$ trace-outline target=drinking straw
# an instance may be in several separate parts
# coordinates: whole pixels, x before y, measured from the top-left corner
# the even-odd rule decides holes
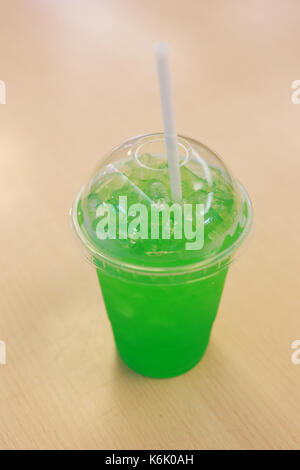
[[[163,42],[157,45],[155,49],[161,103],[163,117],[165,141],[167,150],[168,166],[172,198],[174,202],[180,202],[182,198],[182,194],[180,173],[178,153],[178,144],[175,121],[171,84],[171,78],[169,61],[168,44]]]

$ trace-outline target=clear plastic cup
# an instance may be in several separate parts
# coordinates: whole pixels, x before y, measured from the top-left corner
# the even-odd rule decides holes
[[[154,204],[171,204],[166,152],[163,133],[133,137],[113,149],[104,161],[99,164],[90,179],[79,192],[71,210],[72,225],[87,258],[95,267],[118,351],[126,364],[143,375],[161,378],[174,376],[189,370],[198,363],[207,348],[213,323],[216,316],[229,266],[236,257],[251,228],[253,216],[252,204],[244,187],[235,180],[221,159],[212,151],[201,143],[186,137],[179,137],[178,142],[183,199],[182,203],[202,203],[204,208],[204,244],[201,250],[186,250],[185,240],[139,239],[132,238],[122,239],[118,238],[101,240],[97,239],[98,210],[100,205],[112,204],[118,214],[122,210],[119,197],[127,195],[128,204],[141,203],[149,208]]]

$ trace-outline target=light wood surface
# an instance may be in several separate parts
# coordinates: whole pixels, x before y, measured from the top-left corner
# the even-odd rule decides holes
[[[141,449],[300,449],[300,366],[291,362],[291,343],[300,337],[299,290],[300,106],[291,103],[291,82],[300,78],[299,46],[300,1],[254,0],[228,1],[164,0],[2,0],[0,6],[0,79],[7,84],[7,103],[0,106],[0,178],[1,250],[0,339],[7,344],[7,364],[0,366],[0,449],[76,449],[80,448]],[[222,156],[250,193],[255,208],[255,228],[247,250],[231,269],[208,351],[199,365],[185,375],[170,380],[156,380],[142,377],[128,369],[118,358],[94,271],[81,257],[70,230],[68,212],[75,194],[99,160],[112,146],[133,135],[162,129],[162,123],[153,49],[159,40],[168,40],[172,55],[172,72],[178,130],[207,144]]]

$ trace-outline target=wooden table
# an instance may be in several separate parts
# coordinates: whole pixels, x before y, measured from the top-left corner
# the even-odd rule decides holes
[[[149,449],[295,449],[300,447],[300,365],[293,364],[291,343],[300,338],[299,291],[300,105],[291,103],[292,81],[299,79],[300,1],[252,0],[237,1],[153,0],[54,0],[46,2],[35,0],[3,0],[0,7],[0,79],[6,83],[6,105],[0,105],[1,252],[0,339],[6,343],[6,365],[0,365],[0,447],[6,449],[82,448]],[[117,356],[95,273],[82,259],[70,231],[68,212],[75,194],[97,163],[112,146],[133,135],[162,129],[162,125],[153,48],[159,40],[168,40],[172,54],[172,72],[178,130],[207,144],[220,153],[233,171],[247,187],[255,207],[255,229],[247,251],[231,269],[208,351],[199,365],[185,375],[170,380],[156,380],[142,377],[128,369]]]

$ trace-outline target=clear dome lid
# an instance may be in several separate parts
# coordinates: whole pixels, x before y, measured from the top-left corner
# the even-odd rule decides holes
[[[130,233],[125,233],[134,215],[126,214],[127,221],[115,236],[100,240],[97,231],[99,221],[103,219],[104,209],[109,206],[114,208],[115,218],[124,214],[124,206],[120,202],[120,196],[126,196],[126,209],[135,204],[142,204],[150,210],[151,206],[172,205],[169,173],[164,134],[159,133],[134,137],[115,147],[107,157],[98,164],[91,177],[78,194],[72,209],[72,219],[76,233],[85,247],[87,255],[97,267],[104,262],[112,263],[136,270],[175,270],[194,267],[198,269],[220,262],[229,263],[249,231],[252,223],[252,207],[248,196],[242,185],[236,181],[220,157],[204,145],[190,138],[178,136],[178,149],[182,190],[182,204],[202,204],[203,210],[204,236],[202,249],[185,249],[187,241],[185,235],[177,239],[171,236],[175,229],[172,219],[170,225],[171,238],[165,240],[161,237],[153,239],[150,235],[150,221],[148,226],[149,237],[140,238],[137,225]]]

